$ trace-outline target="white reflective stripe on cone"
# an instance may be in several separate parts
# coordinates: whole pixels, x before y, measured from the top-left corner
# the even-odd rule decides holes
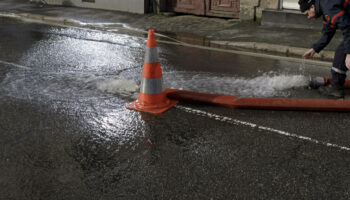
[[[162,78],[152,79],[143,78],[141,82],[141,86],[140,91],[141,92],[145,94],[159,94],[163,92],[163,80]]]
[[[145,58],[144,62],[147,63],[154,63],[159,62],[158,54],[157,49],[156,47],[146,47],[146,51]]]

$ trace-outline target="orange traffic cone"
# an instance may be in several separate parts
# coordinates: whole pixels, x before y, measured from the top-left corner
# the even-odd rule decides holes
[[[149,30],[147,42],[145,59],[143,67],[142,77],[139,99],[127,105],[126,108],[129,109],[151,113],[155,114],[159,114],[167,110],[179,102],[176,100],[171,100],[166,97],[166,93],[164,93],[162,74],[160,63],[158,60],[158,54],[156,45],[156,41],[154,33],[154,30]]]

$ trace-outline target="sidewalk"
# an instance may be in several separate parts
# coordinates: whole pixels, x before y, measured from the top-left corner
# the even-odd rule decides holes
[[[129,27],[145,30],[152,28],[158,32],[187,43],[218,47],[221,48],[259,52],[294,57],[300,57],[307,50],[321,37],[321,30],[314,30],[283,28],[263,26],[253,22],[240,22],[240,20],[203,17],[188,15],[169,16],[148,14],[144,15],[121,12],[92,9],[52,6],[46,5],[42,7],[32,4],[27,0],[2,0],[0,3],[0,14],[16,14],[21,16],[21,18],[37,19],[59,23],[69,23],[75,26],[74,21],[78,21],[88,23],[119,23]],[[326,49],[316,56],[315,60],[332,61],[335,48],[342,40],[342,36],[339,30],[338,32]]]

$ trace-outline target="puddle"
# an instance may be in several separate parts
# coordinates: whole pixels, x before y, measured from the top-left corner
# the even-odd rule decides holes
[[[180,41],[186,43],[197,45],[208,46],[210,46],[210,40],[202,36],[197,35],[188,33],[178,33],[162,32],[161,34],[169,38],[166,38],[172,40],[176,41]]]

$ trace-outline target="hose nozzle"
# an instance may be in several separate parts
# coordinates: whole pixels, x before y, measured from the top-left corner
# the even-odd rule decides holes
[[[322,77],[312,77],[310,80],[309,86],[313,89],[316,89],[320,87],[320,86],[324,86],[326,83],[325,79]]]

